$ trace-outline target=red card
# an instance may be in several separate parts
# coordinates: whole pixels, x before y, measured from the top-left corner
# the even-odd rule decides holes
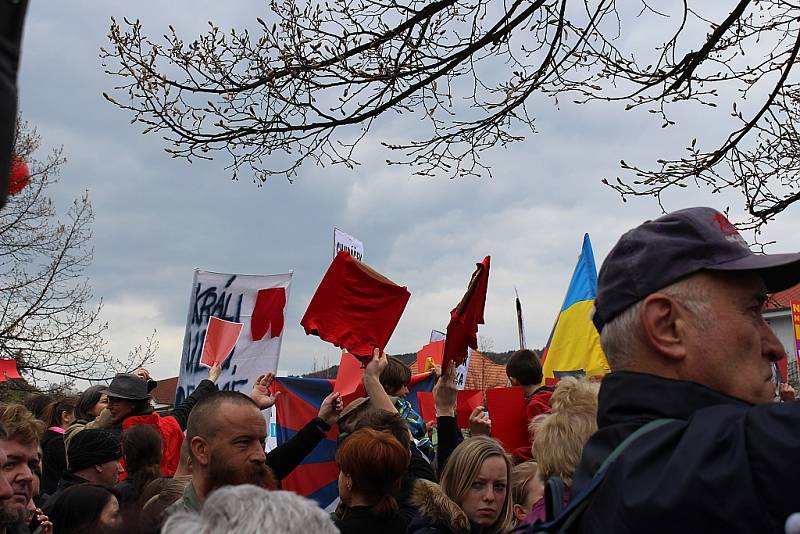
[[[344,397],[353,394],[362,385],[362,381],[364,370],[360,361],[353,355],[343,351],[334,385],[334,392],[339,392]]]
[[[521,387],[490,388],[486,392],[488,410],[492,425],[492,437],[496,438],[503,446],[506,451],[510,452],[516,449],[530,444],[526,422],[524,393]]]
[[[429,357],[433,360],[436,365],[441,365],[443,359],[445,339],[434,341],[427,344],[417,353],[417,368],[420,373],[424,371],[426,362]]]
[[[7,378],[13,378],[20,379],[22,378],[17,369],[17,365],[15,359],[4,359],[0,361],[0,381],[6,381]]]
[[[210,367],[215,363],[221,363],[225,361],[231,353],[236,344],[242,329],[243,324],[223,320],[212,316],[209,320],[202,351],[201,364]]]
[[[483,404],[483,392],[480,390],[460,390],[458,394],[456,416],[459,429],[460,428],[469,428],[469,417],[475,408]]]
[[[435,422],[436,419],[435,404],[432,392],[420,391],[417,394],[421,415],[425,424],[432,421]]]

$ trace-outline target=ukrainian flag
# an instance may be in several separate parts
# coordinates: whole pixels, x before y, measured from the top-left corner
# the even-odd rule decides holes
[[[591,319],[591,315],[597,293],[597,272],[589,235],[585,233],[581,254],[572,276],[566,296],[547,344],[542,354],[544,382],[551,382],[565,375],[584,376],[591,377],[605,375],[610,369],[600,345],[599,335]]]

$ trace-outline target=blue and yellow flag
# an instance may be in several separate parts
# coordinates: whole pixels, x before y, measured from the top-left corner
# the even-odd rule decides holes
[[[594,377],[606,374],[610,369],[600,345],[599,335],[591,319],[591,315],[597,293],[597,272],[589,236],[585,233],[581,253],[568,288],[566,296],[542,356],[544,383],[551,383],[566,375]]]

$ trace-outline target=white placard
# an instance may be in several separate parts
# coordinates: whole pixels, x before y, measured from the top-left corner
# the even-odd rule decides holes
[[[363,261],[364,249],[363,243],[359,240],[335,227],[334,230],[334,256],[344,249],[354,258],[360,261]]]
[[[243,323],[242,331],[230,357],[223,363],[221,375],[217,382],[219,389],[241,391],[249,394],[255,379],[261,374],[277,371],[282,335],[273,335],[274,323],[270,322],[267,331],[260,340],[254,340],[251,330],[252,317],[259,291],[282,288],[285,293],[285,302],[288,303],[292,273],[269,275],[249,275],[217,273],[195,269],[190,298],[176,397],[176,405],[180,404],[208,374],[208,368],[199,364],[209,318],[214,316],[224,320]],[[282,317],[285,326],[286,303],[282,310],[270,310],[270,318]]]

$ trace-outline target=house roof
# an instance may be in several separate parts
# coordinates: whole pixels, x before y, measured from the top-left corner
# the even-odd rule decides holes
[[[781,310],[790,308],[790,303],[793,301],[800,301],[800,283],[783,291],[776,293],[770,295],[765,306],[765,310]]]

